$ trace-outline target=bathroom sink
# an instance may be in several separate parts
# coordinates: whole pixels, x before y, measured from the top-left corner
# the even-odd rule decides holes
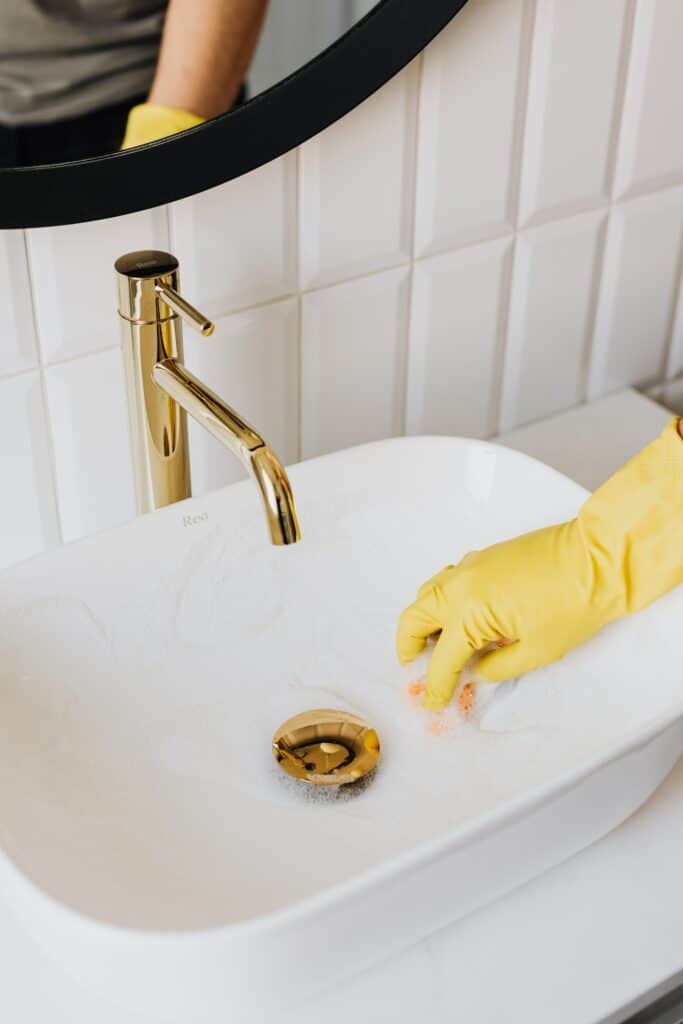
[[[664,778],[683,749],[683,699],[677,653],[683,598],[680,590],[631,619],[614,625],[557,664],[514,683],[488,688],[471,722],[445,715],[446,731],[436,736],[405,688],[424,666],[399,667],[392,648],[396,619],[420,582],[473,548],[573,515],[586,494],[579,486],[529,457],[490,444],[451,438],[409,438],[364,446],[294,466],[289,473],[302,524],[302,543],[277,549],[268,544],[256,490],[249,482],[174,506],[7,570],[0,584],[0,895],[36,939],[73,975],[111,1000],[160,1020],[262,1019],[284,1002],[290,1007],[501,895],[594,841],[632,813]],[[377,730],[383,748],[378,770],[366,784],[321,792],[284,776],[271,755],[271,736],[284,719],[312,708],[339,708],[359,715]]]

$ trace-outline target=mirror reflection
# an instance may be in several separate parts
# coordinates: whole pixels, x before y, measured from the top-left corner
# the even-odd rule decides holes
[[[0,0],[0,166],[6,168],[86,159],[164,138],[227,112],[283,79],[325,49],[375,6],[375,0],[61,0]]]

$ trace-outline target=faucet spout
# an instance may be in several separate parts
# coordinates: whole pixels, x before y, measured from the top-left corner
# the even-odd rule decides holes
[[[263,438],[244,419],[175,359],[165,357],[153,366],[151,376],[155,384],[239,459],[257,483],[263,504],[271,541],[275,545],[289,545],[300,540],[300,532],[291,488],[284,468],[274,452]]]

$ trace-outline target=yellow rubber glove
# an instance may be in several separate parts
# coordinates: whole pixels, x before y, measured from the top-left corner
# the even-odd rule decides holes
[[[189,112],[156,104],[144,103],[132,108],[129,112],[125,134],[121,147],[124,150],[167,137],[203,123],[206,119]]]
[[[459,674],[470,655],[492,643],[501,645],[483,656],[477,668],[480,674],[492,683],[512,678],[558,659],[614,619],[640,609],[683,582],[683,440],[674,419],[658,439],[641,452],[585,502],[576,520],[542,529],[467,555],[457,566],[448,566],[421,587],[417,601],[403,612],[398,628],[397,651],[401,663],[408,663],[424,649],[427,637],[440,632],[428,669],[423,707],[438,711],[447,705],[456,691]]]

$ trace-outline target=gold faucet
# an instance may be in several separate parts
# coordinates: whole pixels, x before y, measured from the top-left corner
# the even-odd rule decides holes
[[[278,545],[293,544],[301,538],[291,488],[283,466],[269,445],[251,426],[183,366],[182,319],[205,336],[212,334],[215,326],[179,294],[179,264],[173,255],[157,251],[140,251],[122,255],[115,263],[118,291],[118,310],[122,328],[122,344],[129,412],[138,512],[148,512],[191,496],[191,489],[186,412],[238,457],[256,481],[260,492],[272,543]]]

